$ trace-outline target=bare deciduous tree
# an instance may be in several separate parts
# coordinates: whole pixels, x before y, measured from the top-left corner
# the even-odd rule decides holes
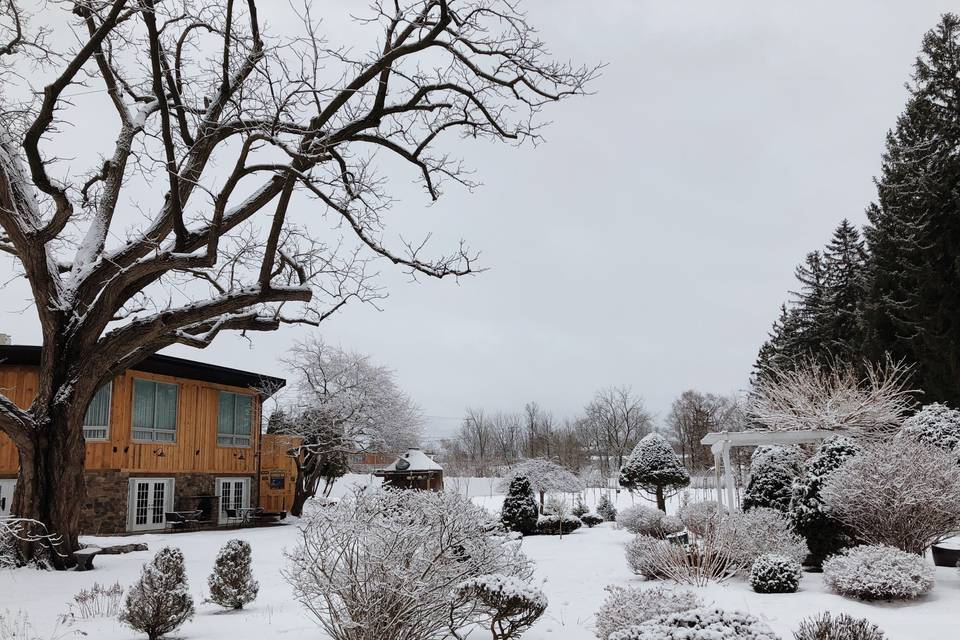
[[[586,408],[584,418],[581,422],[581,428],[586,440],[592,443],[595,455],[599,457],[603,470],[619,469],[623,464],[624,460],[640,439],[652,431],[652,418],[645,408],[642,399],[633,395],[632,390],[628,387],[611,387],[597,392],[594,398]]]
[[[52,25],[34,25],[18,0],[4,0],[0,14],[0,250],[10,255],[31,286],[42,335],[40,382],[34,403],[25,410],[0,394],[0,428],[19,450],[20,476],[12,509],[19,515],[41,521],[62,537],[60,566],[72,562],[84,492],[82,416],[99,385],[158,350],[176,343],[203,348],[224,331],[267,331],[288,324],[317,324],[351,300],[374,300],[382,294],[370,281],[369,260],[382,259],[429,277],[461,276],[474,271],[473,255],[463,246],[448,255],[425,258],[424,241],[392,245],[384,230],[391,200],[375,162],[404,162],[419,178],[428,197],[436,200],[444,182],[472,184],[459,163],[437,146],[450,133],[517,143],[538,139],[542,106],[582,92],[596,70],[554,62],[514,1],[504,0],[441,0],[375,1],[363,23],[378,34],[358,52],[328,45],[308,9],[301,15],[304,34],[275,36],[262,30],[261,9],[254,0],[159,2],[152,0],[78,0],[51,6]],[[86,171],[57,158],[76,155],[60,141],[82,91],[91,95],[103,117],[112,112],[117,134],[102,158]],[[74,44],[56,53],[46,44],[51,27],[73,29]],[[41,91],[30,90],[36,77],[45,85]]]
[[[700,444],[701,439],[710,432],[736,429],[738,408],[736,401],[731,397],[699,392],[694,390],[686,390],[673,403],[666,423],[672,430],[680,449],[681,457],[689,470],[700,470],[708,467],[714,462],[708,446]]]
[[[772,368],[765,370],[748,395],[745,408],[746,418],[773,431],[803,430],[822,430],[847,432],[854,437],[885,439],[895,433],[912,407],[915,390],[908,387],[910,369],[902,362],[888,360],[883,363],[864,363],[864,374],[861,378],[854,367],[840,363],[824,365],[810,360],[793,369]]]
[[[340,466],[339,474],[346,471],[346,455],[375,450],[395,453],[418,444],[422,420],[419,410],[406,394],[397,386],[392,370],[371,363],[369,357],[325,344],[322,340],[314,338],[297,344],[285,360],[289,368],[297,373],[294,404],[285,411],[285,417],[278,430],[282,433],[298,437],[302,444],[290,451],[298,466],[296,490],[290,513],[299,516],[307,499],[316,495],[321,479],[327,479],[324,495],[328,495],[331,483],[337,476],[328,472],[331,466]]]

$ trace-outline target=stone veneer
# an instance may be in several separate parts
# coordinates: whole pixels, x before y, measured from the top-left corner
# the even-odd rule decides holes
[[[113,534],[126,532],[128,507],[128,490],[130,477],[149,477],[149,474],[123,472],[116,470],[87,470],[85,474],[87,496],[82,509],[80,521],[81,531],[86,534]],[[174,510],[188,510],[198,508],[197,502],[188,497],[200,495],[208,496],[215,494],[215,474],[195,473],[174,473],[170,474],[154,474],[158,477],[171,477],[175,478],[174,489]],[[258,504],[259,483],[257,476],[250,476],[251,495],[250,505]]]

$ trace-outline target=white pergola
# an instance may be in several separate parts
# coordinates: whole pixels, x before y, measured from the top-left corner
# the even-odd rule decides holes
[[[717,501],[721,506],[725,503],[721,486],[721,462],[723,467],[723,482],[727,494],[726,505],[730,513],[738,509],[730,460],[730,448],[742,446],[785,445],[820,442],[830,436],[837,435],[837,431],[823,430],[765,431],[713,432],[709,433],[701,440],[701,444],[710,446],[714,456],[717,487]]]

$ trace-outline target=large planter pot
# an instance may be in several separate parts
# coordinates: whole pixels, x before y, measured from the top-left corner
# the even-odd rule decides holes
[[[960,548],[945,547],[937,545],[931,546],[933,559],[935,566],[950,567],[957,567],[960,560]]]

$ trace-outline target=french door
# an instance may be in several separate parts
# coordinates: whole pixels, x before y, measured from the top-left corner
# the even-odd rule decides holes
[[[174,480],[170,478],[130,478],[128,527],[132,531],[137,531],[161,529],[165,527],[165,513],[172,511],[174,488]]]
[[[13,493],[16,483],[16,479],[0,479],[0,517],[5,517],[10,515],[13,497]]]
[[[250,504],[250,478],[217,478],[217,493],[220,505],[219,514],[219,523],[226,523],[232,518],[242,517],[242,510],[249,508]],[[237,511],[228,517],[227,510]]]

